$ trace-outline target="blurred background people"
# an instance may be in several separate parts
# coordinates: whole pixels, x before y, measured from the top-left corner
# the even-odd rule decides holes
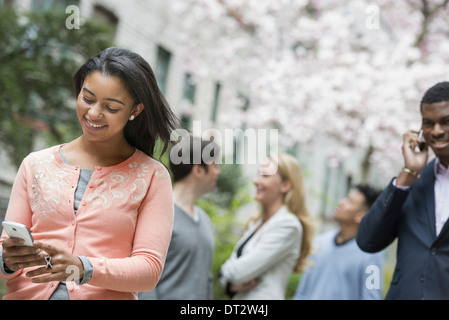
[[[155,289],[150,292],[139,292],[139,300],[206,300],[213,299],[213,291],[211,267],[214,250],[214,239],[213,226],[209,217],[201,208],[195,205],[196,200],[204,194],[214,190],[220,171],[219,165],[215,161],[219,154],[218,145],[214,142],[202,140],[198,138],[184,139],[173,147],[170,153],[170,167],[174,181],[173,191],[174,195],[174,204],[175,215],[172,236],[163,273]],[[188,156],[183,158],[179,153],[187,153]],[[199,160],[197,165],[195,159]]]
[[[313,228],[310,215],[306,207],[301,169],[299,163],[293,156],[286,154],[281,154],[270,157],[268,162],[260,167],[258,175],[253,181],[256,188],[255,198],[261,206],[260,214],[249,221],[249,227],[237,244],[229,259],[221,266],[220,281],[223,287],[233,299],[252,299],[256,300],[271,299],[285,299],[287,283],[292,272],[301,270],[310,251]]]
[[[327,231],[316,237],[310,258],[310,264],[302,275],[296,292],[294,296],[294,300],[355,300],[382,299],[383,258],[381,253],[371,254],[362,251],[357,245],[355,238],[361,220],[381,192],[368,185],[357,185],[346,197],[340,201],[334,213],[334,218],[339,226],[338,230]],[[371,276],[378,277],[378,279],[367,279]]]

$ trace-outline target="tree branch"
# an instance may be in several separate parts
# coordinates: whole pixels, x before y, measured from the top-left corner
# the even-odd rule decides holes
[[[416,40],[414,46],[419,48],[424,40],[424,39],[428,32],[428,28],[432,18],[434,14],[435,14],[440,10],[444,10],[449,3],[449,0],[446,0],[432,8],[429,5],[429,4],[428,0],[421,0],[422,5],[421,8],[421,12],[423,16],[424,19],[423,19],[421,31]]]
[[[430,11],[429,5],[427,0],[421,0],[422,5],[421,10],[420,10],[423,16],[423,20],[421,26],[421,31],[416,40],[414,46],[419,48],[424,40],[425,37],[428,31],[428,27],[430,22],[430,18],[432,14],[431,9]]]
[[[255,33],[256,27],[252,24],[250,24],[244,21],[242,14],[235,9],[231,9],[227,7],[223,0],[217,0],[225,9],[228,15],[236,20],[242,28],[251,33]]]

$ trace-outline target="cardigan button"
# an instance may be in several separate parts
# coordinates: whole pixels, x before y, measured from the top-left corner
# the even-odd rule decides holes
[[[82,202],[83,207],[84,205],[85,207],[87,203],[84,199]]]
[[[431,255],[433,255],[433,256],[437,254],[437,249],[436,248],[432,248],[431,251]]]

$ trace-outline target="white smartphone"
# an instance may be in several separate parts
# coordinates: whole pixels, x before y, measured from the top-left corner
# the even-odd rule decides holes
[[[24,240],[25,241],[23,245],[26,246],[33,246],[33,241],[34,241],[30,231],[29,230],[25,225],[19,223],[3,220],[2,225],[9,237],[14,238],[20,238]]]

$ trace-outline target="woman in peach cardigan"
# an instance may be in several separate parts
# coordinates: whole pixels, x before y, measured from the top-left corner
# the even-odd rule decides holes
[[[32,153],[23,160],[16,177],[5,219],[25,224],[30,230],[35,240],[33,247],[21,247],[19,239],[2,235],[1,267],[0,276],[8,280],[5,299],[137,299],[137,291],[150,291],[155,287],[161,274],[170,240],[173,221],[173,202],[170,176],[165,167],[152,157],[157,137],[167,145],[177,120],[160,92],[150,65],[138,54],[119,48],[108,48],[90,59],[79,69],[74,78],[76,97],[76,112],[83,134],[71,142]],[[46,264],[46,258],[51,257],[50,264]]]

